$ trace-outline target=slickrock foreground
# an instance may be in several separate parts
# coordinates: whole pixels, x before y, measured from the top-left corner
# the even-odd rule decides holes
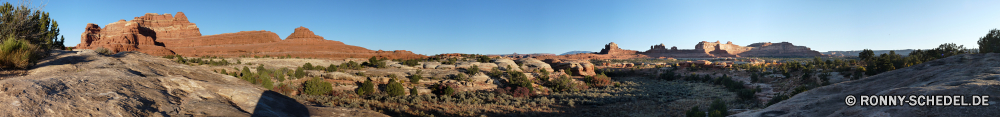
[[[88,24],[85,31],[81,36],[81,43],[75,47],[82,49],[95,49],[99,47],[106,48],[115,52],[134,51],[160,56],[176,54],[186,56],[212,56],[235,57],[243,55],[250,56],[285,56],[323,58],[366,58],[374,56],[392,59],[403,59],[422,58],[427,57],[404,50],[386,51],[380,50],[376,51],[356,46],[348,45],[338,41],[327,40],[304,27],[299,27],[283,41],[276,33],[268,31],[244,31],[214,35],[202,36],[194,23],[189,22],[187,17],[182,12],[178,12],[176,17],[166,14],[149,13],[128,21],[122,20],[106,25],[103,29],[95,24]]]
[[[83,116],[386,116],[376,112],[352,109],[308,106],[299,103],[293,99],[233,77],[186,65],[179,64],[167,59],[135,52],[125,52],[107,56],[98,54],[92,50],[74,51],[66,51],[54,50],[53,55],[43,60],[25,76],[8,78],[0,80],[0,86],[4,87],[0,92],[0,103],[6,104],[0,107],[0,115],[13,116],[60,116],[64,117]]]
[[[997,96],[1000,92],[997,88],[1000,87],[1000,54],[991,53],[987,54],[966,54],[953,56],[883,73],[858,80],[854,80],[817,88],[802,93],[761,110],[750,111],[741,113],[733,116],[780,116],[803,117],[832,116],[851,116],[858,117],[862,116],[909,117],[934,116],[993,116],[1000,115],[1000,107]],[[989,106],[911,106],[907,105],[897,106],[849,106],[844,102],[848,95],[860,96],[865,95],[892,95],[896,96],[925,95],[955,95],[966,96],[965,103],[972,103],[971,95],[989,95]]]

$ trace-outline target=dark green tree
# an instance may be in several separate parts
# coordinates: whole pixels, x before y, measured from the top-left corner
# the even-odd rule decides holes
[[[986,36],[979,38],[981,39],[977,42],[979,46],[979,53],[1000,53],[1000,30],[996,29],[993,29],[989,31],[989,32]]]
[[[400,82],[399,82],[395,79],[390,79],[390,82],[387,84],[386,91],[390,96],[401,96],[405,94],[405,89]]]

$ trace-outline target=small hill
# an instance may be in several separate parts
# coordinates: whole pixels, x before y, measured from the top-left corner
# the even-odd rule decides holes
[[[857,117],[880,116],[912,117],[927,116],[996,116],[1000,113],[996,95],[1000,95],[1000,80],[1000,54],[991,53],[987,54],[972,54],[958,55],[931,61],[905,68],[887,72],[861,79],[816,88],[802,93],[761,110],[743,112],[734,116],[791,116],[796,117],[803,116],[807,117],[820,116],[853,116]],[[971,103],[973,95],[989,95],[989,106],[911,106],[907,105],[897,106],[849,106],[844,102],[848,95],[860,96],[865,95],[934,95],[965,96],[965,103]]]

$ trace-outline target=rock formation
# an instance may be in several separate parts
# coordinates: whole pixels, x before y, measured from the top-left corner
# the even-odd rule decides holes
[[[202,68],[180,64],[168,59],[135,52],[125,52],[109,56],[101,55],[92,50],[72,51],[54,50],[52,56],[40,61],[36,68],[30,70],[28,75],[0,80],[0,86],[4,87],[0,94],[0,103],[6,104],[0,107],[0,114],[7,116],[139,116],[330,116],[334,113],[340,116],[386,116],[375,112],[366,110],[310,106],[304,105],[291,98],[231,76],[215,73]]]
[[[608,44],[598,53],[601,54],[609,54],[613,55],[622,54],[634,54],[637,52],[633,50],[625,50],[618,48],[618,45],[613,42],[612,42]]]
[[[176,54],[186,56],[221,56],[225,57],[248,56],[288,56],[310,58],[367,58],[373,56],[390,59],[403,59],[422,58],[427,57],[403,50],[387,51],[375,51],[360,47],[348,45],[338,41],[327,40],[304,27],[299,27],[283,41],[276,33],[268,31],[242,31],[234,33],[227,33],[214,35],[202,36],[197,26],[193,23],[189,22],[187,17],[182,12],[178,12],[176,18],[168,14],[160,15],[152,12],[129,21],[122,20],[106,25],[102,30],[97,24],[88,24],[81,38],[81,42],[76,48],[83,49],[95,49],[99,47],[107,48],[115,52],[134,51],[160,56]]]
[[[797,94],[790,98],[760,110],[749,111],[733,115],[738,117],[763,116],[853,116],[857,117],[864,116],[892,116],[905,117],[928,116],[994,116],[1000,114],[997,110],[1000,108],[994,100],[998,100],[996,95],[1000,95],[1000,90],[995,89],[1000,86],[998,79],[1000,63],[1000,54],[991,53],[987,54],[967,54],[953,56],[883,73],[858,80],[849,81],[816,88]],[[860,96],[880,95],[885,96],[937,95],[956,96],[965,96],[962,102],[971,104],[973,95],[979,96],[986,95],[990,96],[988,100],[989,106],[910,106],[908,102],[898,106],[849,106],[844,103],[848,95],[856,96],[856,104],[860,104]],[[939,99],[937,103],[942,103]]]
[[[571,75],[582,76],[591,76],[596,75],[594,67],[596,66],[587,60],[579,60],[569,59],[565,60],[555,59],[547,59],[543,61],[547,63],[556,71],[557,71],[569,69],[571,70],[573,74]]]

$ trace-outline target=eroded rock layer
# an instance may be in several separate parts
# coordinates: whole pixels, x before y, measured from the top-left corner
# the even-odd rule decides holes
[[[169,14],[148,13],[129,21],[122,20],[106,25],[103,29],[95,24],[88,24],[81,36],[81,42],[76,48],[83,49],[89,49],[106,48],[114,52],[135,51],[158,56],[168,55],[199,56],[222,56],[226,57],[247,56],[284,56],[340,59],[341,58],[366,58],[374,56],[390,59],[422,58],[427,57],[403,50],[385,51],[380,50],[376,51],[356,46],[347,45],[338,41],[327,40],[304,27],[299,27],[283,41],[276,33],[268,31],[242,31],[238,32],[204,36],[201,35],[198,28],[195,24],[188,21],[184,13],[178,12],[176,17]]]

